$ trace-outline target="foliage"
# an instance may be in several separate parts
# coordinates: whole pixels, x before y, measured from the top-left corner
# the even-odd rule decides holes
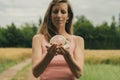
[[[94,26],[93,23],[84,16],[83,15],[81,16],[77,16],[77,21],[73,24],[74,28],[74,34],[80,36],[82,36],[84,38],[85,42],[85,48],[88,49],[120,49],[120,42],[119,44],[120,38],[120,25],[118,25],[116,21],[114,15],[111,20],[112,21],[110,25],[109,26],[107,22],[104,22],[101,24]],[[10,23],[12,24],[6,26],[6,28],[0,27],[0,47],[31,47],[32,42],[32,38],[34,34],[35,35],[37,31],[38,27],[34,24],[30,24],[26,23],[27,24],[22,25],[18,28],[14,23]],[[42,22],[42,21],[40,18],[39,22],[39,26]]]
[[[88,49],[120,49],[120,42],[119,44],[120,38],[120,34],[119,25],[118,27],[115,21],[115,17],[113,15],[112,20],[112,22],[110,26],[109,26],[107,22],[104,22],[100,25],[95,26],[84,16],[79,16],[78,15],[77,20],[74,24],[74,34],[80,36],[82,36],[84,38],[85,42],[85,48]]]
[[[37,31],[37,26],[34,24],[31,25],[26,23],[26,24],[22,26],[19,28],[18,29],[14,23],[11,23],[11,25],[7,25],[7,27],[6,28],[2,28],[1,26],[0,31],[0,47],[31,47],[31,44],[33,35],[35,35]]]

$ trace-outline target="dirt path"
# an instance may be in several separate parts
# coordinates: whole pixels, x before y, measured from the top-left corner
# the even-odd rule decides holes
[[[22,74],[25,75],[26,75],[27,79],[28,80],[41,80],[39,78],[35,78],[32,73],[32,69],[31,68],[33,67],[30,66],[26,72],[27,73]],[[25,80],[25,79],[24,78],[24,80]]]
[[[8,69],[2,73],[0,75],[0,80],[11,80],[12,77],[25,66],[29,64],[31,61],[31,59],[29,59],[25,61],[12,67]]]

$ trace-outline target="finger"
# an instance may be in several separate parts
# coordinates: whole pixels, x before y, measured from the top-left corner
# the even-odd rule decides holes
[[[53,50],[55,50],[57,45],[55,44],[54,44],[48,49]]]
[[[54,48],[58,45],[54,44],[53,45],[48,48],[50,49]]]
[[[62,46],[64,44],[59,44],[59,46]]]
[[[60,49],[58,49],[56,50],[57,54],[58,54],[62,55],[62,51],[61,53]]]
[[[47,52],[51,46],[46,45],[45,48],[46,46]]]
[[[63,47],[60,47],[61,50],[65,52],[67,50]]]
[[[45,46],[47,49],[51,47],[47,45]]]
[[[61,49],[63,48],[61,47],[60,46],[59,51],[58,53],[64,55],[65,53],[65,51]]]
[[[55,47],[58,45],[55,44],[53,45],[48,49],[48,53],[51,54],[53,54],[53,56],[56,52],[57,48]]]
[[[60,49],[60,53],[61,52],[64,54],[69,54],[69,51],[67,50],[62,47],[58,48]]]

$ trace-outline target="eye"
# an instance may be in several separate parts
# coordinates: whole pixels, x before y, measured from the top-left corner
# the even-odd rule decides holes
[[[68,12],[64,10],[61,11],[62,14],[66,14]]]
[[[58,13],[58,10],[54,10],[53,13],[56,14]]]

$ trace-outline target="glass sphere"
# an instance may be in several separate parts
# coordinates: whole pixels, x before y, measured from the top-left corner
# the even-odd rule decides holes
[[[65,37],[61,35],[57,35],[53,36],[50,40],[50,44],[52,45],[53,44],[61,45],[64,46],[66,43],[67,45],[67,41]]]

